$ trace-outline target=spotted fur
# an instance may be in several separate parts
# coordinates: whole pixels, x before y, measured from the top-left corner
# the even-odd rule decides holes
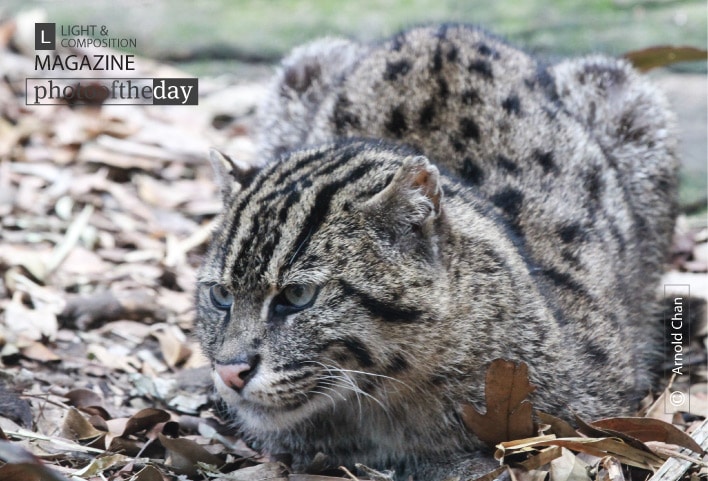
[[[547,65],[479,30],[461,24],[412,29],[373,46],[326,39],[296,50],[285,60],[262,110],[260,144],[265,166],[250,182],[234,183],[228,158],[214,164],[224,180],[224,210],[199,276],[198,331],[205,353],[217,366],[248,360],[254,367],[244,388],[232,389],[216,374],[215,384],[246,438],[270,453],[291,453],[295,470],[305,470],[320,452],[319,467],[361,463],[380,469],[395,469],[399,479],[438,480],[450,475],[483,473],[491,459],[478,453],[482,445],[459,421],[463,402],[484,410],[483,381],[487,365],[497,357],[528,363],[535,407],[569,419],[574,412],[588,418],[627,413],[651,385],[649,371],[658,334],[651,323],[655,311],[654,294],[673,227],[676,205],[676,163],[672,121],[662,96],[625,62],[598,56]],[[295,310],[281,307],[283,291],[293,285],[316,286],[317,294],[306,308]],[[229,309],[219,309],[208,292],[219,285],[234,297]]]

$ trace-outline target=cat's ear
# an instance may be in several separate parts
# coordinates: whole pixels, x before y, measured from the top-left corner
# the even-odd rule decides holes
[[[209,153],[209,157],[217,182],[220,186],[222,199],[226,203],[233,193],[249,185],[259,170],[258,168],[236,160],[225,154],[217,150],[212,148]]]
[[[365,208],[373,216],[399,232],[409,231],[412,226],[425,227],[440,214],[443,193],[438,169],[422,156],[415,156],[406,158],[393,177],[390,183],[381,191],[365,203]]]

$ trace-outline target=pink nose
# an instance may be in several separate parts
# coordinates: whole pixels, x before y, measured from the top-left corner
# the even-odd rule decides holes
[[[216,364],[215,369],[217,373],[226,385],[233,389],[239,390],[243,388],[250,378],[253,372],[253,367],[247,363],[237,363],[233,364]]]

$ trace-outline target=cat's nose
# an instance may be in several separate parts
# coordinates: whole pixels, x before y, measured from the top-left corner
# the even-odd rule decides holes
[[[236,390],[243,389],[248,382],[255,374],[260,358],[256,355],[245,358],[240,358],[226,364],[216,363],[215,367],[216,372],[225,384],[229,387]]]

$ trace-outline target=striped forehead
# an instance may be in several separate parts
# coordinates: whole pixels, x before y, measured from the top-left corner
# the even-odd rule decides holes
[[[331,210],[333,202],[342,189],[352,186],[372,171],[377,162],[371,155],[365,155],[355,144],[339,148],[325,148],[297,153],[286,160],[266,168],[249,187],[237,195],[224,218],[223,232],[229,232],[223,243],[222,283],[235,283],[254,287],[260,283],[275,285],[280,284],[284,270],[300,255],[306,251],[310,240],[320,229]]]

